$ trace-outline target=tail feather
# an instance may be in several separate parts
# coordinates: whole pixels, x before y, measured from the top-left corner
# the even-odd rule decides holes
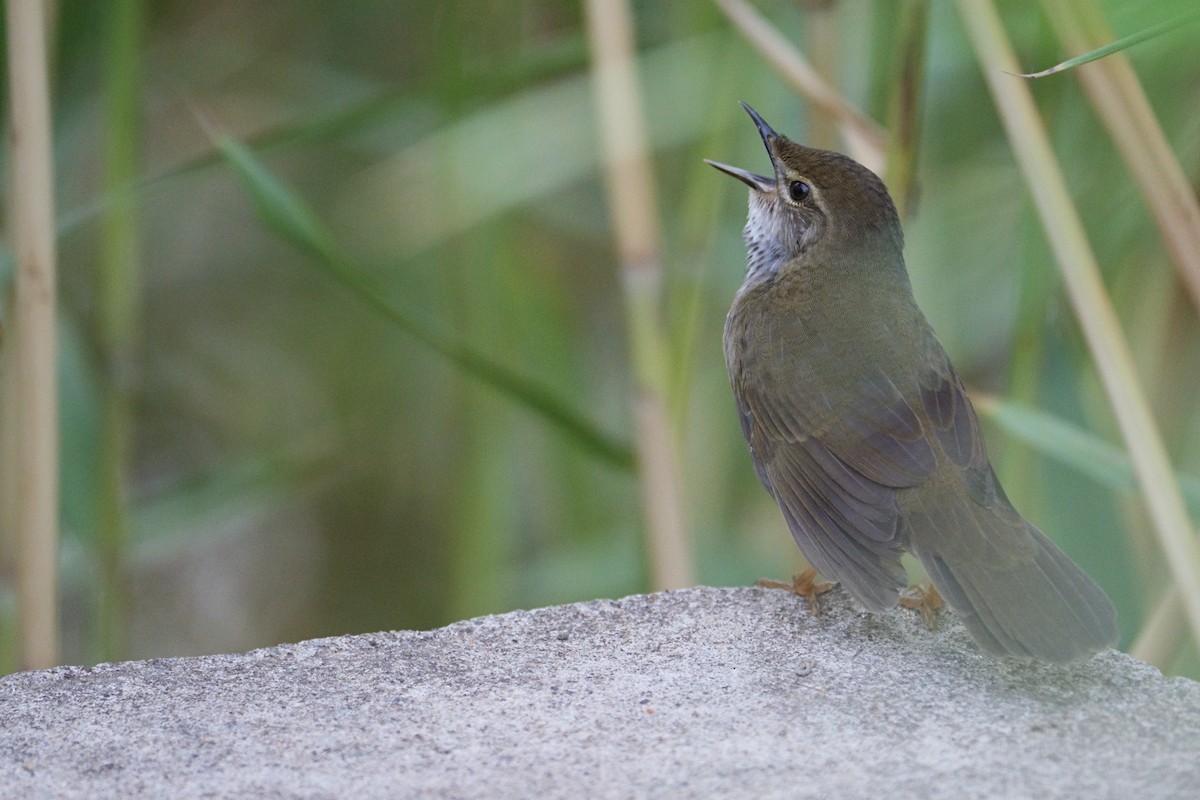
[[[1103,590],[1032,524],[1026,522],[1002,499],[997,506],[987,507],[972,502],[914,505],[908,519],[911,547],[952,610],[959,616],[980,646],[993,654],[1032,657],[1054,662],[1065,662],[1083,657],[1115,644],[1118,634],[1115,609]]]

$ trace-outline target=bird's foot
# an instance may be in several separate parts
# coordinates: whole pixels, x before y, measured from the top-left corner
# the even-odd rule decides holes
[[[938,613],[944,606],[943,600],[935,586],[931,584],[927,587],[921,586],[910,587],[899,600],[899,604],[904,608],[920,611],[928,628],[932,631],[936,625]]]
[[[817,570],[809,568],[793,576],[790,582],[780,581],[764,578],[757,580],[757,585],[766,588],[781,589],[806,599],[813,615],[818,616],[820,611],[817,597],[833,589],[834,583],[819,580]]]

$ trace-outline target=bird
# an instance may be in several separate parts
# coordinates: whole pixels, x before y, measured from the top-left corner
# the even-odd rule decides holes
[[[1045,535],[1012,507],[990,463],[977,417],[960,378],[914,297],[903,255],[903,232],[893,201],[880,177],[846,155],[804,146],[774,131],[754,109],[742,103],[756,126],[774,169],[766,176],[707,159],[706,163],[749,186],[749,211],[743,234],[748,253],[745,275],[724,324],[724,356],[739,418],[757,477],[776,502],[801,553],[822,576],[840,583],[863,609],[879,613],[895,606],[908,581],[900,556],[907,551],[920,561],[933,585],[982,650],[993,655],[1061,663],[1081,659],[1114,645],[1118,638],[1115,608],[1104,590]]]

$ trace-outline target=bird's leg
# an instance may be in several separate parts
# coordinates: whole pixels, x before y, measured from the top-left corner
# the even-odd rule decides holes
[[[938,613],[945,603],[934,585],[929,584],[928,588],[919,585],[910,588],[898,601],[901,606],[908,609],[919,610],[927,626],[931,630],[935,629]]]
[[[782,589],[806,599],[813,615],[819,615],[820,610],[817,597],[831,590],[835,584],[819,580],[817,571],[810,567],[802,572],[794,575],[790,582],[778,581],[764,578],[757,581],[757,585],[767,588]]]

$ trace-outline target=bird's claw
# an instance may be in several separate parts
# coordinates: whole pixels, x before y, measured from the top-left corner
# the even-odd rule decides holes
[[[817,616],[820,612],[818,596],[832,590],[834,583],[819,580],[817,570],[809,568],[793,576],[790,582],[776,580],[764,578],[758,580],[757,585],[766,588],[781,589],[806,599],[813,615]]]

